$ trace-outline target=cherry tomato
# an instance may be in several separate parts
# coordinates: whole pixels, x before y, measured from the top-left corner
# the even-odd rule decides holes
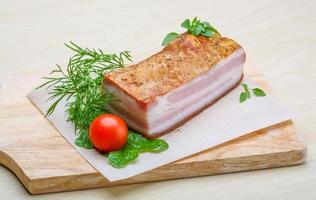
[[[94,119],[90,126],[89,135],[92,143],[96,149],[107,152],[114,151],[121,149],[123,147],[127,140],[128,133],[128,129],[126,124],[124,120],[117,116],[112,114],[102,114]]]

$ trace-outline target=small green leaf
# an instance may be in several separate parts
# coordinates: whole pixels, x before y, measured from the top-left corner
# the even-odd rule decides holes
[[[203,24],[207,27],[212,27],[209,22],[204,21],[204,22],[201,23]]]
[[[260,96],[258,97],[266,96],[266,94],[262,89],[258,88],[256,88],[252,89],[252,90],[255,96]]]
[[[240,94],[240,103],[242,103],[247,100],[248,96],[247,98],[247,93],[243,92]]]
[[[214,33],[208,29],[206,29],[205,32],[203,32],[200,34],[206,37],[211,37]]]
[[[203,32],[205,32],[205,26],[204,28],[203,24],[199,24],[198,26],[201,30],[201,34]]]
[[[191,20],[187,19],[183,21],[181,25],[182,27],[188,30],[191,28],[190,21]]]
[[[245,92],[246,91],[248,90],[248,85],[243,83],[241,84]]]
[[[136,150],[132,149],[123,149],[123,150],[111,152],[108,155],[108,160],[111,165],[116,168],[122,168],[126,166],[132,162],[136,160],[139,154],[140,153]]]
[[[141,152],[149,152],[158,153],[167,150],[169,146],[168,145],[164,140],[160,139],[148,139],[139,134],[132,131],[129,131],[128,137],[128,141],[125,147],[131,149],[136,149],[140,151]]]
[[[169,33],[163,40],[162,45],[163,46],[164,46],[168,44],[174,40],[178,35],[179,37],[179,34],[174,32]]]
[[[204,27],[200,25],[199,25],[195,27],[192,33],[192,34],[197,35],[199,35],[204,29]]]
[[[220,36],[221,35],[214,27],[210,25],[209,29],[214,33],[215,33]]]
[[[197,27],[193,29],[191,33],[196,36],[198,36],[200,34],[201,30],[200,31]]]

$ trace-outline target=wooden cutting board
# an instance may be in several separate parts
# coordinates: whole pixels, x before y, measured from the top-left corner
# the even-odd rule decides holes
[[[306,153],[306,146],[300,137],[295,131],[291,120],[248,134],[240,138],[222,144],[198,154],[127,179],[113,182],[109,182],[92,167],[58,132],[31,103],[25,96],[38,82],[40,77],[47,72],[23,73],[14,75],[5,80],[0,93],[0,163],[11,170],[20,180],[30,193],[36,194],[93,188],[109,186],[183,178],[228,173],[285,166],[296,165],[304,162]],[[261,84],[265,89],[269,89],[266,84],[262,81],[262,77],[251,68],[247,68],[246,74]]]

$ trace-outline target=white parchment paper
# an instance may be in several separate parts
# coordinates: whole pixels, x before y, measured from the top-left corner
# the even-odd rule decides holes
[[[239,96],[242,89],[239,85],[237,88],[232,91],[213,105],[174,131],[162,137],[167,141],[170,147],[167,151],[158,154],[148,153],[144,153],[140,155],[137,161],[124,168],[120,169],[113,168],[107,161],[107,159],[94,150],[88,150],[79,147],[74,144],[75,138],[75,133],[73,124],[66,121],[65,102],[61,102],[52,115],[48,118],[59,131],[89,163],[93,166],[104,176],[110,181],[114,181],[134,176],[155,168],[191,155],[225,142],[262,128],[276,124],[290,119],[290,113],[278,103],[269,95],[265,97],[254,97],[241,104],[239,102]],[[31,91],[27,96],[44,114],[51,103],[45,100],[49,98],[45,89]],[[251,89],[257,85],[246,79],[243,82],[247,83]]]

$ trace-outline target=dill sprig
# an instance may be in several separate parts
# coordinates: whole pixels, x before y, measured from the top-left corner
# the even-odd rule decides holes
[[[88,135],[89,127],[94,118],[103,113],[108,113],[105,106],[110,102],[116,100],[114,94],[106,90],[102,86],[102,82],[104,74],[112,71],[115,69],[123,67],[125,61],[131,61],[131,57],[129,51],[124,51],[117,54],[105,54],[101,49],[95,50],[97,49],[82,48],[72,42],[64,45],[74,52],[74,55],[70,58],[66,69],[64,71],[61,66],[57,65],[55,69],[50,73],[51,77],[43,77],[46,82],[38,87],[39,88],[45,87],[49,92],[50,97],[46,101],[53,101],[53,102],[47,111],[46,116],[51,115],[62,100],[65,99],[66,103],[66,111],[68,115],[68,119],[66,120],[73,122],[76,130],[76,145],[86,148],[91,148],[93,147]]]

